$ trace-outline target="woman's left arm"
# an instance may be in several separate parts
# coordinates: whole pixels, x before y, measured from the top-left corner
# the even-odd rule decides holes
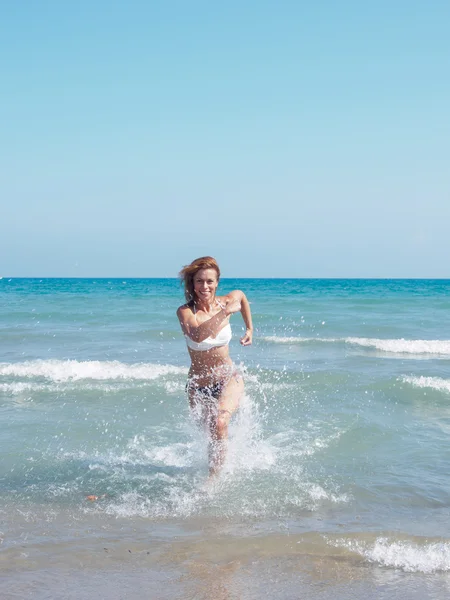
[[[242,346],[252,345],[253,329],[252,319],[250,305],[244,293],[240,290],[235,290],[226,297],[240,302],[241,308],[240,312],[241,312],[246,328],[246,331],[240,342]]]

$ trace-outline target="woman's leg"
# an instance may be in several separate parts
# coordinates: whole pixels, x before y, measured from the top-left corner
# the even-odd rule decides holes
[[[216,418],[210,421],[210,426],[211,440],[209,448],[209,470],[210,476],[216,475],[222,466],[225,458],[228,435],[228,428],[231,417],[237,409],[244,390],[244,384],[242,376],[236,372],[226,383],[222,389],[217,402],[217,411]]]
[[[216,419],[216,400],[213,396],[210,388],[204,387],[189,386],[187,388],[190,408],[193,417],[197,425],[204,428],[209,433]]]

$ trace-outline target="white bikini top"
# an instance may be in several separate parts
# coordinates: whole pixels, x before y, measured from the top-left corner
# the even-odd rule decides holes
[[[186,343],[189,348],[196,351],[206,351],[214,348],[223,346],[228,345],[232,337],[231,325],[229,323],[221,329],[215,337],[210,336],[204,340],[200,342],[196,342],[190,338],[186,333],[185,335]],[[218,300],[217,302],[222,309],[224,307]],[[195,315],[195,304],[193,311]]]

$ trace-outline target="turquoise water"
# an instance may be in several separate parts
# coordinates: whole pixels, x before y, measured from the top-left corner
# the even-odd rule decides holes
[[[251,302],[256,336],[252,348],[241,348],[238,339],[243,325],[239,315],[233,316],[232,356],[246,371],[246,395],[231,427],[228,462],[215,488],[206,490],[206,441],[190,420],[184,390],[189,359],[174,311],[184,298],[176,279],[4,279],[0,279],[0,444],[1,566],[30,590],[29,563],[43,580],[55,544],[70,565],[84,556],[80,541],[95,548],[123,542],[143,549],[151,536],[153,548],[171,548],[167,563],[185,569],[177,544],[204,543],[206,557],[227,539],[227,560],[251,560],[256,550],[243,548],[244,541],[254,538],[277,565],[289,565],[295,556],[344,561],[350,569],[363,569],[367,579],[381,572],[401,574],[400,586],[423,587],[420,597],[447,597],[450,567],[450,444],[450,334],[449,330],[450,280],[222,280],[221,292],[242,288]],[[355,578],[353,570],[342,597],[348,595]],[[162,570],[160,553],[151,560]],[[91,493],[100,497],[95,503],[85,500]],[[239,597],[251,598],[245,586]],[[288,566],[282,576],[289,581]]]

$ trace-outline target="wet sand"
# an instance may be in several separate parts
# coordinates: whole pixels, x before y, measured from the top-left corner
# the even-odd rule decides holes
[[[91,598],[106,598],[110,600],[150,598],[156,600],[192,599],[199,600],[256,600],[260,598],[342,600],[361,599],[368,600],[397,598],[403,600],[445,599],[450,593],[450,576],[446,573],[407,573],[401,570],[372,564],[344,549],[321,545],[316,535],[280,535],[240,538],[228,535],[213,539],[199,535],[167,541],[150,536],[148,541],[107,537],[93,542],[93,538],[61,543],[24,544],[6,549],[0,555],[0,597],[4,600],[31,598],[38,600],[53,598],[72,600]]]

